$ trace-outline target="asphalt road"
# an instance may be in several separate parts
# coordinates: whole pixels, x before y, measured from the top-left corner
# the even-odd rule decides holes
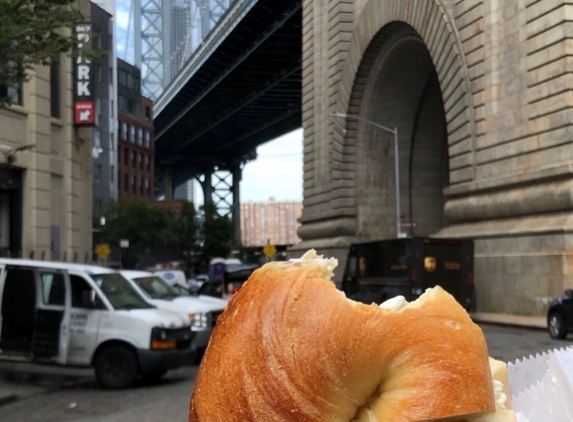
[[[13,387],[20,397],[18,401],[3,406],[0,410],[0,422],[147,422],[186,422],[189,400],[197,370],[196,366],[170,372],[160,383],[152,384],[139,383],[134,388],[118,391],[108,391],[100,389],[89,371],[57,373],[43,369],[41,373],[35,372],[22,365],[15,371],[4,364],[0,366],[0,382]],[[506,361],[511,361],[524,356],[558,347],[573,346],[573,335],[563,342],[550,339],[546,331],[482,325],[486,338],[491,356]]]

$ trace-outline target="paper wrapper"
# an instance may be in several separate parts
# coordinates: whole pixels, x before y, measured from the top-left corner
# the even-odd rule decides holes
[[[519,360],[508,364],[508,374],[512,399],[512,406],[516,414],[518,422],[573,422],[573,347],[557,349]]]

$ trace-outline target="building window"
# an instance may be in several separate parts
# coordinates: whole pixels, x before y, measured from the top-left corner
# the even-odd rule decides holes
[[[136,176],[133,175],[131,179],[132,193],[136,193]]]
[[[146,178],[145,181],[145,188],[147,195],[150,195],[150,180]]]
[[[115,149],[115,143],[114,141],[115,137],[113,132],[110,132],[110,140],[109,147],[110,151],[114,151]]]
[[[145,146],[146,148],[150,148],[150,142],[151,134],[149,130],[146,130],[145,133]]]
[[[126,122],[122,122],[121,126],[122,130],[122,139],[125,141],[129,140],[128,139],[128,125]]]
[[[139,163],[139,167],[142,171],[143,167],[143,155],[144,154],[140,153],[138,159]]]
[[[101,64],[97,64],[97,81],[100,82],[101,82],[102,78],[102,69]]]
[[[50,107],[51,117],[57,118],[61,117],[60,93],[61,89],[60,72],[60,63],[59,56],[55,55],[57,56],[53,56],[50,62]]]
[[[110,182],[113,183],[114,183],[115,175],[115,169],[114,165],[111,165],[110,168]]]
[[[18,83],[10,86],[4,84],[0,84],[0,97],[8,99],[11,104],[18,105],[23,105],[22,97],[23,99],[22,90],[22,83]]]
[[[102,199],[97,198],[95,202],[95,213],[98,214],[102,214],[103,212],[103,203]]]
[[[123,151],[124,151],[123,155],[124,161],[124,165],[127,166],[128,164],[128,158],[129,150],[126,148],[124,148]]]
[[[95,48],[101,49],[102,47],[101,31],[99,30],[97,30],[94,35],[95,41]]]
[[[124,176],[124,184],[123,182],[124,187],[124,191],[128,191],[129,187],[129,177],[127,173],[125,173]]]
[[[151,119],[151,108],[149,106],[145,106],[145,119],[146,121],[150,121]]]
[[[150,171],[150,156],[147,156],[146,154],[145,159],[145,163],[147,171]]]
[[[130,130],[130,141],[133,143],[135,143],[136,139],[136,127],[133,125],[131,125]]]
[[[97,164],[95,165],[94,166],[94,181],[100,183],[102,180],[102,166],[101,164]]]
[[[143,195],[143,188],[144,184],[143,179],[144,181],[143,177],[140,177],[139,184],[139,189],[140,195]]]
[[[118,111],[127,113],[128,111],[128,101],[127,97],[123,96],[124,95],[119,95],[118,98]]]
[[[138,130],[138,145],[142,146],[143,144],[143,130],[144,129],[140,128]]]
[[[134,169],[136,166],[136,155],[135,151],[131,151],[131,164]]]
[[[130,100],[132,99],[128,100],[128,111],[131,115],[140,117],[140,108],[139,101],[137,100]]]
[[[94,130],[93,135],[94,135],[93,138],[94,147],[99,150],[101,149],[101,134],[99,130]]]
[[[121,86],[126,86],[127,84],[127,73],[123,70],[119,70],[118,75],[118,84]]]

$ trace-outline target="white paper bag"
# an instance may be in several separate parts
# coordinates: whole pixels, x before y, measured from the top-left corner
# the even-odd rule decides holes
[[[512,399],[512,405],[516,413],[518,422],[573,422],[573,347],[557,349],[518,360],[508,364],[508,374]]]

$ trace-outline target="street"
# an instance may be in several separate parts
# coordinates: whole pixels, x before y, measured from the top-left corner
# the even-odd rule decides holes
[[[28,367],[20,365],[15,372],[7,363],[0,367],[0,384],[4,383],[13,388],[19,399],[2,407],[0,413],[2,422],[58,422],[62,421],[87,422],[154,422],[158,421],[181,422],[186,421],[190,395],[197,370],[197,366],[190,367],[170,372],[160,383],[148,384],[140,382],[133,388],[117,391],[102,390],[98,387],[92,374],[85,370],[67,370],[60,373],[56,370],[38,369],[33,372]],[[491,356],[506,361],[510,361],[531,354],[554,348],[573,345],[573,335],[564,341],[552,340],[545,330],[528,329],[481,324],[485,335]]]

